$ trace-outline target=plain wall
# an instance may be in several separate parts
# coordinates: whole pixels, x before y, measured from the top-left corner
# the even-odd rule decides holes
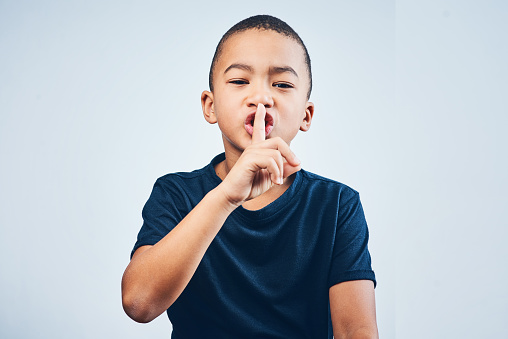
[[[207,124],[202,116],[199,96],[207,87],[209,65],[217,42],[229,26],[253,14],[272,14],[288,22],[305,40],[313,63],[315,116],[310,131],[297,137],[291,146],[306,169],[342,182],[360,191],[370,229],[370,249],[378,282],[376,292],[378,321],[381,338],[508,338],[507,244],[507,136],[507,3],[503,1],[316,1],[257,1],[247,4],[230,1],[173,3],[166,1],[1,1],[0,10],[0,338],[170,338],[171,326],[165,314],[145,326],[134,322],[124,314],[121,306],[120,281],[141,224],[141,210],[157,177],[170,172],[191,170],[205,166],[223,148],[217,126]]]

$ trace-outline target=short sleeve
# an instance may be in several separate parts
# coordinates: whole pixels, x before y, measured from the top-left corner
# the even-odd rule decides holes
[[[374,272],[371,267],[371,258],[368,249],[368,242],[369,236],[368,227],[358,193],[354,190],[354,195],[339,205],[337,228],[335,235],[333,251],[329,275],[329,287],[344,281],[359,280],[372,280],[375,287],[377,283]]]
[[[173,189],[171,185],[159,178],[155,183],[153,189],[149,198],[142,210],[143,224],[138,234],[136,243],[131,253],[131,258],[134,253],[139,247],[147,245],[154,245],[169,233],[183,218],[181,207],[180,193],[177,189]]]

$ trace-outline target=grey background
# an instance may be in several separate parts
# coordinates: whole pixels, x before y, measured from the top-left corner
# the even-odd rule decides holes
[[[141,223],[141,211],[156,178],[169,172],[192,170],[206,165],[222,146],[218,128],[207,124],[202,117],[199,99],[201,91],[207,88],[207,73],[216,43],[230,26],[249,15],[268,13],[286,20],[305,40],[313,62],[315,117],[310,132],[297,136],[292,146],[305,168],[348,184],[361,193],[371,234],[370,248],[379,284],[376,290],[379,329],[382,338],[508,338],[507,245],[507,136],[507,3],[503,1],[370,1],[256,2],[242,4],[232,1],[175,3],[164,1],[0,1],[0,338],[168,338],[171,326],[165,315],[146,325],[134,323],[121,310],[120,280]]]

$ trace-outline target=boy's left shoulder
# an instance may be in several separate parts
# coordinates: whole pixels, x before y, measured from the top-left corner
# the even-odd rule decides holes
[[[333,179],[331,179],[303,169],[300,170],[303,179],[308,182],[311,187],[314,187],[319,189],[323,189],[327,191],[337,192],[337,194],[340,194],[341,198],[346,198],[346,199],[355,197],[359,195],[358,191],[343,183]]]

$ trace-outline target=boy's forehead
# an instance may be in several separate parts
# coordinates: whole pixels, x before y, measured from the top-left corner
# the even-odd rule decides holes
[[[305,68],[305,56],[303,48],[298,42],[291,38],[271,30],[249,29],[249,30],[236,33],[231,36],[225,41],[217,64],[219,72],[222,72],[233,63],[273,64],[289,66],[299,70],[300,72],[304,72]]]

